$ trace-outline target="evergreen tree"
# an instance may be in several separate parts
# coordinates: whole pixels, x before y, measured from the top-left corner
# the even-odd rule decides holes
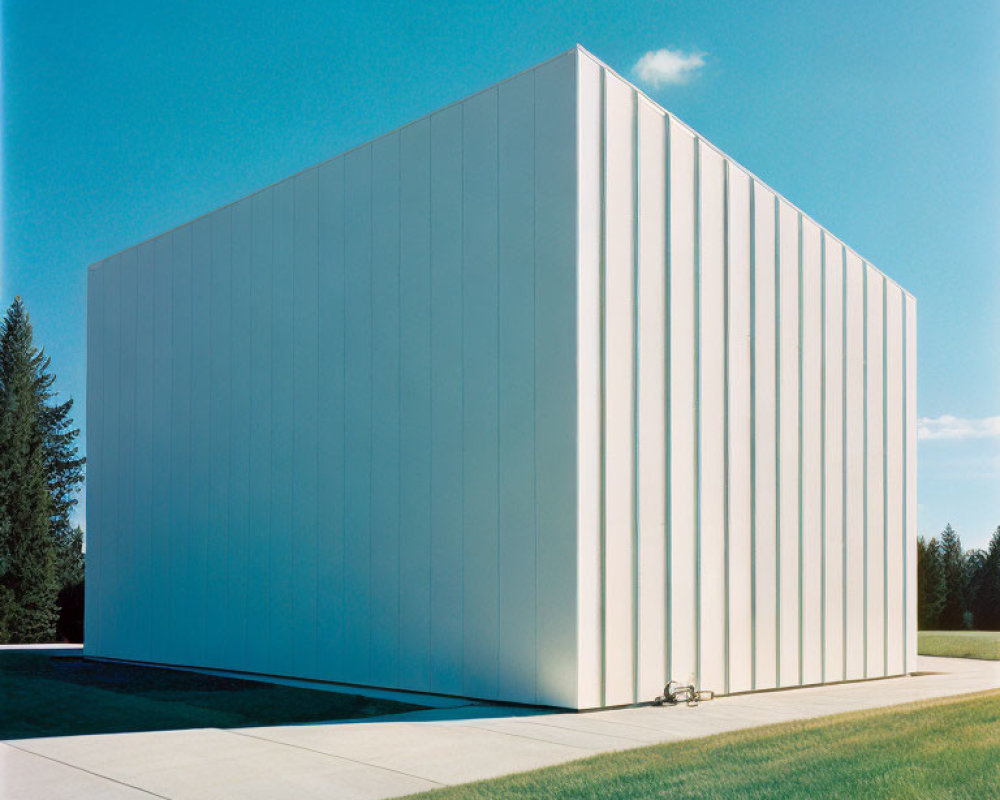
[[[918,598],[918,625],[921,630],[939,630],[941,612],[943,604],[944,587],[938,539],[932,537],[928,543],[922,536],[917,539],[917,576]]]
[[[959,630],[965,628],[966,576],[965,561],[959,536],[949,523],[942,532],[939,549],[943,583],[943,599],[940,624],[942,630]]]
[[[992,536],[985,554],[978,569],[971,606],[974,627],[978,630],[1000,630],[1000,526],[998,526]]]
[[[71,423],[72,399],[57,403],[49,359],[34,346],[32,324],[20,297],[14,299],[0,327],[0,641],[39,641],[52,638],[56,609],[55,593],[65,586],[82,584],[82,531],[71,529],[70,512],[76,503],[75,494],[82,482],[84,460],[78,453],[76,442],[79,432]]]
[[[59,641],[79,643],[83,641],[84,587],[84,570],[83,531],[77,526],[64,533],[56,533],[54,541],[56,550],[56,570],[57,582],[60,587],[58,598],[59,616],[56,627],[56,636]]]
[[[36,642],[51,640],[55,632],[57,584],[55,568],[55,552],[50,526],[54,508],[49,484],[44,407],[53,378],[47,373],[48,361],[34,346],[30,321],[20,298],[15,298],[0,327],[0,520],[4,520],[0,580],[0,637],[7,641]]]

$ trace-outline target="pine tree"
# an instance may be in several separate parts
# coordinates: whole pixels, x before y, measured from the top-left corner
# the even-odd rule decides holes
[[[993,534],[978,570],[975,591],[972,601],[972,610],[974,627],[979,630],[1000,630],[1000,525]]]
[[[917,539],[917,576],[918,598],[918,625],[921,630],[938,630],[940,623],[940,617],[943,604],[944,587],[938,539],[932,537],[928,543],[922,536]]]
[[[965,561],[959,536],[949,523],[942,532],[939,549],[944,590],[940,624],[942,630],[959,630],[965,627],[966,578]]]
[[[73,493],[82,476],[82,461],[76,458],[75,431],[70,430],[69,404],[50,404],[55,376],[49,372],[49,359],[34,346],[32,325],[20,297],[11,304],[0,328],[0,641],[36,642],[51,640],[55,632],[58,589],[54,533],[67,521]]]

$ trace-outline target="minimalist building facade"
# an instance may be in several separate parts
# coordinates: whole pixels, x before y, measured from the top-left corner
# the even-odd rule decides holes
[[[904,674],[915,661],[915,300],[852,250],[587,53],[579,48],[300,174],[92,266],[88,284],[88,572],[85,652],[90,656],[204,667],[578,708],[649,701],[673,678],[727,693]]]

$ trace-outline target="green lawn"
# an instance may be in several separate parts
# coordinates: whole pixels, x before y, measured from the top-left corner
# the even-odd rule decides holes
[[[966,798],[977,800],[1000,797],[1000,690],[981,694],[771,726],[695,740],[602,755],[554,767],[413,796],[433,800],[452,798],[616,798],[724,798],[881,799]]]
[[[0,740],[33,737],[208,727],[238,727],[355,718],[414,710],[420,707],[386,700],[166,669],[87,661],[79,657],[58,657],[42,651],[0,651]]]
[[[918,653],[922,655],[996,660],[1000,660],[1000,632],[990,631],[919,631],[918,636]]]

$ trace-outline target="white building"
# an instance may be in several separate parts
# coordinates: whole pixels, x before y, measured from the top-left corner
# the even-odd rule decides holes
[[[912,670],[915,657],[915,300],[878,270],[583,50],[577,49],[248,197],[92,266],[88,294],[88,557],[86,653],[91,656],[204,667],[579,708],[649,701],[671,677],[723,693],[893,675]]]

